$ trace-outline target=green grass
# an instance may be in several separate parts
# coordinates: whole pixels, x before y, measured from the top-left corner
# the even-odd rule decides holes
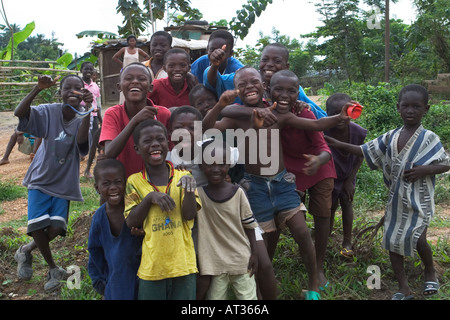
[[[353,260],[344,259],[339,252],[342,235],[342,219],[339,211],[335,218],[334,230],[329,240],[325,269],[330,284],[321,294],[323,300],[354,300],[387,299],[394,293],[397,287],[387,252],[381,248],[382,228],[373,239],[364,239],[358,242],[357,253]],[[76,225],[77,221],[96,210],[100,199],[94,189],[83,181],[82,192],[85,202],[72,202],[68,230],[66,238],[57,238],[51,245],[57,248],[54,252],[55,260],[63,266],[76,265],[80,266],[81,276],[80,289],[69,289],[65,284],[61,291],[61,299],[70,300],[89,300],[102,298],[93,290],[87,271],[86,259],[81,262],[77,261],[79,256],[87,256],[87,237],[75,240],[80,235]],[[273,262],[279,284],[280,292],[279,299],[288,300],[304,299],[302,291],[307,289],[307,273],[294,240],[288,232],[282,232]],[[354,234],[367,226],[378,222],[386,201],[386,191],[379,172],[370,170],[363,165],[360,172],[354,204],[355,213]],[[436,243],[431,245],[441,285],[440,294],[429,299],[442,300],[450,300],[450,248],[448,237],[442,236]],[[17,232],[17,228],[27,225],[25,219],[0,224],[0,228],[8,228],[13,231],[0,233],[0,264],[13,260],[14,253],[20,245],[29,242],[30,238]],[[410,286],[414,291],[417,298],[421,298],[421,290],[423,282],[423,268],[420,258],[405,258],[405,264]],[[436,180],[436,203],[449,205],[450,174],[438,176]],[[26,196],[22,187],[11,181],[0,184],[1,196],[10,199]],[[381,274],[381,289],[370,290],[367,286],[367,280],[371,274],[367,273],[367,268],[374,265],[379,266]],[[450,219],[440,215],[438,210],[429,228],[450,228]],[[35,265],[43,269],[47,266],[40,255],[35,254]],[[308,213],[306,222],[314,235],[314,224],[312,218]],[[42,283],[45,279],[43,275],[30,280]],[[32,288],[28,293],[32,298],[38,295]],[[370,214],[378,211],[378,215]]]

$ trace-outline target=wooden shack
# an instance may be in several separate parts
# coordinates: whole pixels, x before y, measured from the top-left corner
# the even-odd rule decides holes
[[[98,57],[98,65],[100,76],[100,84],[102,100],[102,105],[106,107],[119,103],[120,92],[118,89],[119,76],[121,67],[112,58],[116,52],[127,45],[126,39],[113,39],[101,44],[93,45],[91,52]],[[164,30],[170,33],[173,37],[172,47],[184,48],[190,55],[191,59],[191,63],[202,55],[206,54],[206,49],[209,36],[214,30],[221,29],[228,29],[225,27],[211,26],[205,21],[197,22],[191,21],[182,26],[173,26],[164,28]],[[142,39],[138,38],[137,47],[149,53],[149,39]]]

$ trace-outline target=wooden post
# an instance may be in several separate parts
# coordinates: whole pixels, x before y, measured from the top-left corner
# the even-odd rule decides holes
[[[390,33],[389,8],[389,4],[390,0],[385,0],[385,82],[389,82],[390,64]]]

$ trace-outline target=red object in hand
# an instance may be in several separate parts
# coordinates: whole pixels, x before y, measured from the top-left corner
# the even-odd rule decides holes
[[[347,113],[352,119],[356,119],[357,118],[361,115],[363,107],[361,105],[357,104],[353,104],[353,105],[348,107],[347,109]]]

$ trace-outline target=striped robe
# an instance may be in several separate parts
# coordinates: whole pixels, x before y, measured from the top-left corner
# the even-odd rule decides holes
[[[397,143],[402,127],[392,130],[377,138],[361,146],[363,153],[368,165],[372,169],[382,169],[384,181],[389,191],[388,202],[386,207],[384,228],[383,247],[388,250],[404,256],[413,256],[415,252],[417,241],[424,230],[429,224],[434,212],[434,198],[435,176],[428,176],[411,183],[403,179],[403,171],[416,166],[435,164],[450,165],[450,160],[438,136],[431,131],[424,129],[422,124],[415,132],[400,152],[398,152]]]

